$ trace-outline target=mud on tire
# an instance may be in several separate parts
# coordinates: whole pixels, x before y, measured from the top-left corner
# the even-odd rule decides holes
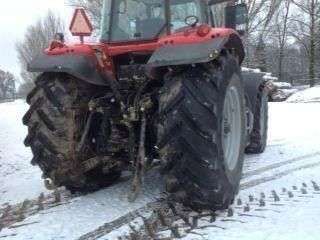
[[[161,158],[167,163],[164,169],[166,176],[166,187],[172,198],[194,208],[219,209],[227,208],[233,201],[238,191],[243,166],[245,135],[244,95],[240,72],[237,61],[231,56],[226,54],[210,65],[191,67],[180,73],[168,75],[165,80],[165,84],[161,92],[160,103],[160,119],[158,138]],[[224,103],[227,89],[232,86],[237,89],[240,97],[240,113],[239,119],[241,128],[240,133],[240,142],[235,167],[230,170],[227,165],[225,159],[222,140],[223,131],[222,127]]]
[[[36,82],[36,86],[27,97],[27,102],[30,106],[30,108],[23,118],[23,123],[28,126],[28,134],[24,142],[26,146],[31,147],[33,155],[32,164],[40,167],[43,173],[43,179],[49,178],[55,186],[64,186],[73,191],[92,191],[111,183],[121,175],[118,171],[105,176],[100,168],[95,169],[88,173],[84,173],[81,162],[90,158],[94,157],[94,153],[89,148],[80,155],[76,153],[76,149],[82,135],[88,113],[88,103],[93,95],[97,94],[100,90],[93,86],[78,80],[66,74],[45,73],[39,76]]]

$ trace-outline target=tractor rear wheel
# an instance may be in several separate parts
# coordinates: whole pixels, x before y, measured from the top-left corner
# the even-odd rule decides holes
[[[116,170],[106,175],[103,173],[102,168],[95,168],[85,173],[82,162],[95,157],[95,154],[89,146],[80,154],[77,153],[77,148],[84,130],[89,113],[88,103],[93,96],[97,95],[101,89],[83,82],[70,76],[65,74],[46,73],[39,76],[36,82],[36,86],[26,99],[30,107],[23,119],[23,123],[28,126],[28,134],[25,140],[25,145],[31,148],[34,156],[32,162],[33,165],[38,165],[41,169],[43,173],[43,178],[47,179],[46,184],[50,180],[49,187],[53,186],[57,187],[64,186],[73,192],[80,191],[93,191],[110,184],[120,177],[120,172]]]
[[[264,152],[266,148],[267,144],[268,128],[268,93],[264,86],[262,85],[257,96],[256,108],[254,118],[253,130],[250,136],[250,144],[246,149],[246,153],[251,154],[259,154]]]
[[[222,56],[213,64],[209,66],[199,66],[188,69],[182,73],[175,75],[171,74],[166,77],[164,86],[161,92],[160,101],[160,121],[158,137],[161,157],[166,164],[164,171],[167,175],[166,188],[174,200],[181,202],[194,208],[225,209],[232,203],[238,191],[241,177],[244,157],[245,139],[245,111],[244,92],[239,67],[234,57],[228,54]]]

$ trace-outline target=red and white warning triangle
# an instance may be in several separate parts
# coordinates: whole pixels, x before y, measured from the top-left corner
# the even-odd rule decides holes
[[[73,36],[89,36],[92,34],[93,28],[91,23],[84,9],[82,8],[77,8],[74,13],[69,29]]]

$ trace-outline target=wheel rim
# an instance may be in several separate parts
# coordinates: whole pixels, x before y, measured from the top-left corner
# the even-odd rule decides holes
[[[241,102],[240,104],[241,99],[240,94],[238,90],[235,86],[232,86],[227,88],[224,104],[223,111],[222,134],[222,143],[224,155],[224,160],[227,167],[231,172],[236,168],[238,161],[240,151],[241,139],[241,131],[242,133],[241,124]]]

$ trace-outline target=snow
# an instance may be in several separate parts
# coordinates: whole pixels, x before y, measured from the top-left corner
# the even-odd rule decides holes
[[[310,182],[312,180],[320,181],[319,173],[320,166],[310,170],[294,173],[287,177],[275,181],[260,185],[254,189],[242,190],[239,196],[243,201],[249,202],[249,195],[259,198],[260,193],[264,192],[267,197],[265,211],[254,211],[259,208],[253,204],[255,203],[250,204],[251,210],[247,215],[254,215],[258,217],[246,216],[237,215],[244,213],[242,209],[237,210],[233,220],[242,220],[244,223],[234,221],[232,222],[223,222],[218,218],[214,225],[225,228],[224,230],[216,228],[211,228],[206,230],[196,231],[199,233],[204,234],[204,238],[198,237],[190,235],[182,239],[187,240],[207,239],[224,240],[244,240],[248,239],[261,240],[290,240],[294,239],[315,240],[319,239],[320,230],[319,227],[320,221],[319,217],[320,213],[320,209],[319,205],[320,195],[310,194],[311,189]],[[304,199],[298,191],[293,191],[294,199],[290,201],[286,195],[280,195],[283,186],[292,191],[292,186],[297,186],[300,188],[303,182],[309,183],[309,193]],[[273,200],[268,198],[274,189],[279,194],[281,199],[279,203],[284,206],[273,206]],[[208,225],[208,223],[201,223],[204,225]]]
[[[311,88],[298,92],[287,99],[287,102],[292,103],[298,103],[296,102],[305,103],[316,102],[320,102],[320,86],[316,86],[316,87]]]
[[[272,83],[278,88],[281,89],[291,89],[292,87],[293,86],[289,83],[285,82],[276,82]]]
[[[32,166],[30,163],[32,157],[30,149],[24,148],[23,141],[27,133],[27,128],[22,125],[22,120],[23,114],[27,111],[28,107],[24,101],[20,100],[13,102],[0,104],[0,173],[0,206],[8,201],[10,204],[17,203],[29,198],[34,198],[42,192],[46,192],[41,179],[41,173],[39,169]]]
[[[262,179],[269,179],[271,180],[249,188],[243,187],[238,196],[242,199],[247,199],[250,194],[257,196],[263,191],[269,195],[273,189],[280,193],[282,187],[289,188],[294,185],[300,186],[304,182],[317,181],[320,185],[320,125],[320,103],[284,103],[270,103],[269,135],[268,146],[265,154],[245,156],[244,176],[241,182],[242,186],[250,186],[247,184]],[[130,187],[130,182],[121,182],[114,186],[86,195],[71,199],[67,204],[44,210],[26,219],[18,224],[31,224],[20,227],[0,230],[0,237],[9,240],[42,239],[76,239],[85,234],[134,210],[138,209],[155,200],[164,190],[162,178],[155,169],[147,175],[143,191],[135,203],[130,203],[126,200]],[[233,219],[244,221],[246,223],[232,222],[224,222],[218,219],[215,224],[226,228],[225,230],[214,228],[204,229],[198,232],[205,235],[205,239],[193,234],[184,238],[190,240],[202,239],[241,240],[250,239],[261,240],[294,239],[317,240],[320,233],[319,221],[320,208],[317,204],[320,200],[320,195],[313,195],[308,198],[298,198],[299,193],[294,193],[298,202],[281,199],[286,204],[282,207],[272,206],[267,202],[268,208],[276,211],[256,212],[249,212],[264,218],[245,217],[236,215]],[[29,149],[25,148],[22,143],[27,130],[21,123],[21,119],[27,108],[26,103],[20,100],[15,102],[0,104],[0,166],[0,206],[6,202],[15,203],[20,202],[27,198],[36,198],[42,192],[48,193],[43,186],[40,170],[29,163],[32,157]],[[127,225],[101,238],[113,240],[121,234],[129,231]]]

